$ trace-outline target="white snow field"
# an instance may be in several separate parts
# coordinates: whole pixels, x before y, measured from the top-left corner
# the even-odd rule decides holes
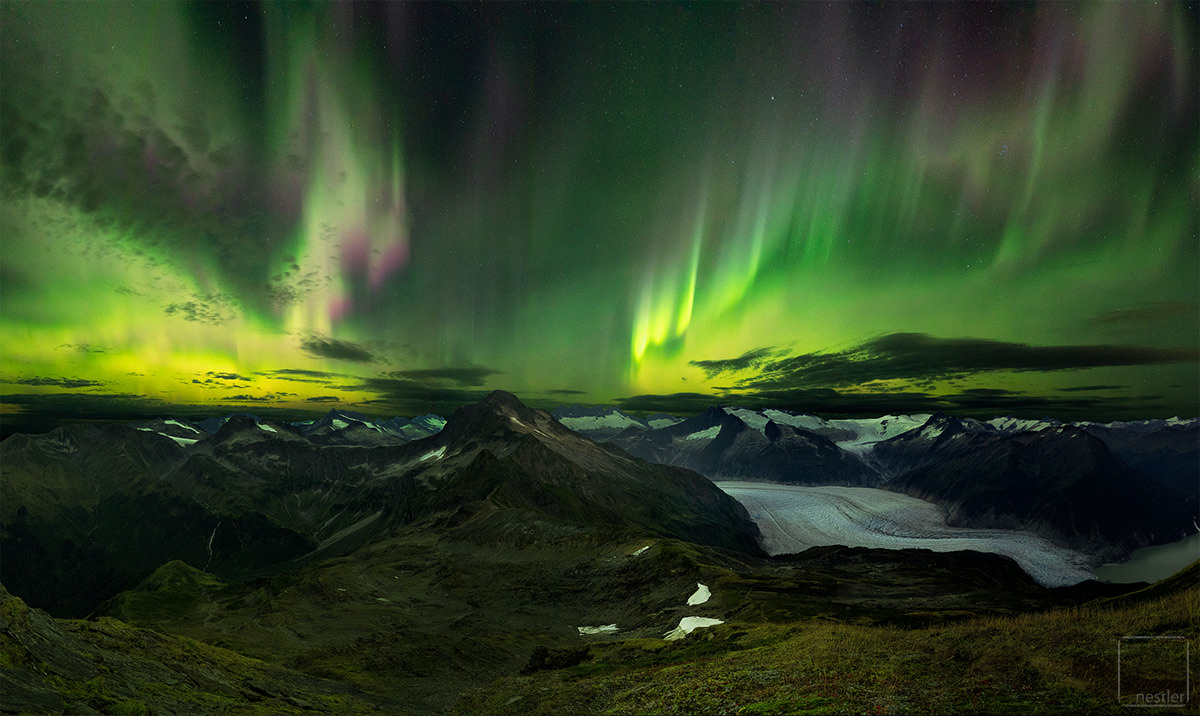
[[[616,624],[607,624],[609,625],[595,626],[580,626],[576,627],[580,635],[608,634],[618,632],[619,630]]]
[[[681,619],[678,627],[664,634],[664,640],[675,640],[682,639],[684,636],[697,628],[703,628],[723,624],[723,620],[713,618],[705,617],[688,616]]]
[[[1094,578],[1088,555],[1056,545],[1042,537],[1023,531],[959,528],[945,525],[945,511],[938,506],[909,496],[873,488],[826,486],[811,487],[748,482],[722,481],[716,485],[743,504],[760,528],[764,550],[771,554],[795,553],[814,546],[840,545],[892,549],[916,548],[942,552],[968,550],[1001,554],[1012,558],[1038,583],[1046,587],[1065,586]]]
[[[708,601],[711,596],[711,592],[707,585],[701,583],[697,583],[697,590],[688,598],[687,603],[688,606],[694,606],[705,603]]]

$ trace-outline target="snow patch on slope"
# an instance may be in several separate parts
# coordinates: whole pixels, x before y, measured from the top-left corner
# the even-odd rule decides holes
[[[607,624],[609,625],[597,626],[579,626],[577,629],[580,635],[604,634],[609,633],[615,633],[619,630],[616,624]]]
[[[855,437],[847,440],[837,441],[836,444],[842,449],[860,456],[872,448],[875,443],[891,438],[922,426],[929,420],[931,414],[918,414],[916,415],[891,415],[870,419],[849,419],[829,421],[830,426],[854,433]]]
[[[445,455],[447,448],[445,445],[435,450],[427,453],[417,460],[423,462],[432,459],[440,459]]]
[[[137,430],[154,433],[171,439],[181,446],[186,447],[198,442],[198,439],[181,438],[157,431],[152,428],[146,427],[138,427]]]
[[[669,417],[659,417],[648,419],[646,421],[648,426],[653,429],[658,429],[671,426],[683,421],[683,419],[671,416]]]
[[[203,431],[193,426],[185,424],[176,420],[172,419],[168,419],[164,421],[166,424],[173,425],[198,433],[203,433]]]
[[[669,632],[664,635],[664,640],[675,640],[682,639],[685,635],[698,628],[703,628],[718,625],[724,623],[723,620],[713,618],[705,617],[688,616],[681,619],[678,627]]]
[[[684,437],[685,440],[690,440],[711,439],[715,438],[720,431],[721,427],[719,424],[706,429],[690,434]]]

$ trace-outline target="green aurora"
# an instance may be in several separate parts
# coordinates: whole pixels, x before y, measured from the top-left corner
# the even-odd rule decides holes
[[[501,387],[540,407],[576,402],[689,413],[715,402],[843,415],[936,411],[1105,420],[1200,415],[1200,126],[1195,3],[483,4],[67,3],[9,1],[0,5],[4,69],[0,75],[0,413],[6,433],[66,420],[208,415],[237,410],[292,416],[338,406],[379,416],[442,412]]]

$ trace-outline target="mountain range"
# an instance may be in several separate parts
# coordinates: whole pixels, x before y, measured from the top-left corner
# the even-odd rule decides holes
[[[1193,531],[1197,512],[1197,478],[1200,474],[1200,420],[1158,420],[1104,424],[999,418],[983,421],[940,414],[837,420],[781,411],[713,407],[691,418],[658,428],[632,424],[605,439],[646,460],[689,467],[715,480],[748,480],[786,484],[866,486],[901,491],[939,504],[947,510],[950,525],[1028,530],[1064,545],[1109,559],[1118,559],[1141,546],[1175,540]],[[624,418],[614,410],[606,421],[590,417],[607,428]],[[560,420],[572,425],[571,410],[561,410]],[[591,424],[578,426],[586,434]]]
[[[285,424],[242,413],[196,423],[172,418],[143,423],[73,425],[38,435],[13,435],[0,445],[0,659],[0,711],[230,712],[429,713],[471,708],[464,695],[498,677],[574,667],[592,657],[591,644],[661,644],[664,633],[681,636],[685,655],[698,638],[684,630],[697,624],[774,624],[816,619],[911,627],[984,615],[1008,615],[1115,596],[1139,587],[1085,582],[1070,588],[1041,588],[1009,558],[993,554],[824,547],[769,558],[760,548],[758,527],[742,505],[714,485],[712,479],[880,487],[938,502],[956,525],[1026,529],[1097,555],[1123,554],[1135,546],[1174,538],[1196,514],[1185,476],[1197,457],[1197,420],[1099,425],[922,415],[841,421],[771,410],[711,408],[694,417],[637,418],[608,408],[532,409],[510,394],[498,391],[450,415],[381,421],[338,409],[312,421]],[[154,663],[169,663],[178,676],[168,677]]]
[[[481,403],[460,409],[446,423],[429,417],[391,429],[338,410],[311,424],[274,424],[239,414],[201,428],[176,419],[148,425],[80,425],[60,428],[43,435],[16,435],[0,444],[5,479],[0,487],[3,552],[0,581],[31,604],[63,616],[82,615],[168,560],[179,559],[227,578],[245,578],[310,560],[343,554],[381,534],[435,513],[452,510],[458,520],[481,511],[534,509],[549,518],[635,527],[682,539],[755,553],[757,529],[741,505],[697,473],[635,459],[616,447],[597,444],[560,425],[547,413],[526,407],[512,395],[498,391]],[[414,441],[403,430],[426,432],[429,426],[443,428]]]

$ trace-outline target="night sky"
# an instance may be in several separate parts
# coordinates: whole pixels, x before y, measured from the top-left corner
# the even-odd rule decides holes
[[[341,407],[383,417],[449,411],[500,387],[539,407],[576,403],[689,414],[712,404],[778,407],[827,415],[933,412],[1105,420],[1200,415],[1200,168],[1196,5],[1178,3],[414,4],[54,3],[0,3],[0,418],[7,432],[64,420],[213,415],[239,410],[284,417]]]

